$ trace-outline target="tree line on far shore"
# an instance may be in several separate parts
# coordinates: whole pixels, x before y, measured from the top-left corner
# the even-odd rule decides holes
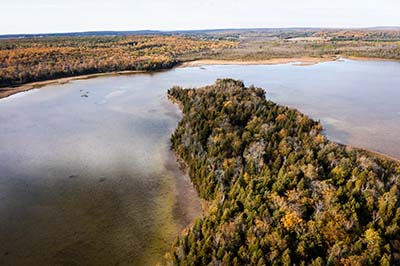
[[[96,36],[94,37],[57,37],[8,39],[0,40],[0,87],[5,87],[19,85],[26,83],[79,75],[118,71],[135,70],[144,70],[149,71],[170,68],[179,62],[178,56],[215,51],[222,49],[235,46],[236,42],[205,40],[175,36]]]

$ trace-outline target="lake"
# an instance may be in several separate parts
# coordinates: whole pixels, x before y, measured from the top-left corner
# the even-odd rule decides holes
[[[322,122],[329,138],[335,141],[381,152],[400,159],[400,62],[390,62],[341,60],[308,66],[293,64],[271,65],[221,65],[181,68],[150,74],[119,75],[76,81],[61,85],[51,85],[0,100],[0,265],[18,266],[23,265],[150,265],[159,260],[172,244],[176,236],[197,217],[201,216],[201,204],[186,174],[181,171],[174,155],[169,149],[169,138],[181,116],[179,108],[166,100],[166,90],[174,85],[189,87],[211,84],[218,78],[228,77],[243,80],[246,84],[266,88],[268,99],[297,109]]]

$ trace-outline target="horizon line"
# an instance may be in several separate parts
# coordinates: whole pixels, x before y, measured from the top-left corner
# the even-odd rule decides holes
[[[315,26],[291,26],[287,27],[258,27],[250,28],[252,27],[234,28],[213,28],[191,29],[185,29],[163,30],[152,29],[130,30],[90,30],[76,31],[54,32],[48,32],[26,33],[16,33],[0,34],[0,37],[12,37],[35,36],[58,35],[81,34],[110,33],[147,33],[177,33],[192,32],[223,31],[246,30],[266,30],[299,29],[316,29],[325,30],[323,29],[332,30],[374,30],[372,29],[381,30],[400,30],[400,26],[377,26],[355,27],[350,26],[348,27],[337,27]]]

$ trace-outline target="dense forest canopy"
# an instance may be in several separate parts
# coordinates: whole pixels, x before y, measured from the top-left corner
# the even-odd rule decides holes
[[[0,87],[11,86],[31,82],[78,75],[129,70],[157,70],[171,67],[179,62],[178,56],[206,52],[214,52],[224,48],[235,47],[237,43],[230,41],[210,41],[193,38],[168,36],[92,36],[90,37],[54,37],[38,38],[8,39],[0,40]]]
[[[400,265],[400,163],[376,156],[369,152],[348,147],[328,141],[323,134],[321,125],[296,110],[278,105],[266,99],[263,89],[245,86],[240,80],[218,79],[215,84],[198,89],[185,89],[174,87],[168,91],[168,96],[182,107],[183,117],[172,137],[172,147],[188,165],[190,177],[200,196],[209,201],[209,207],[204,217],[197,219],[176,242],[171,252],[165,256],[164,265]]]

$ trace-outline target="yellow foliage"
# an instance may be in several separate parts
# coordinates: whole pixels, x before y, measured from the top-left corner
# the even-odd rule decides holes
[[[227,101],[224,103],[224,107],[231,107],[233,105],[232,101]]]
[[[297,227],[297,226],[303,222],[303,219],[295,212],[290,212],[285,215],[285,216],[281,218],[281,222],[285,229],[288,230],[292,230]]]
[[[338,177],[342,177],[341,178],[345,176],[345,170],[339,166],[337,166],[331,170],[331,173],[336,176]]]
[[[325,141],[325,137],[323,135],[319,134],[315,136],[315,142],[319,144],[324,142]]]
[[[284,114],[280,114],[276,117],[276,121],[277,121],[279,122],[284,120],[288,117]]]
[[[279,133],[280,137],[283,138],[288,136],[288,131],[286,129],[282,129]]]
[[[215,143],[220,142],[221,138],[221,136],[219,133],[218,135],[212,136],[211,137],[211,141]]]
[[[225,159],[223,163],[224,170],[225,169],[226,169],[235,164],[235,158],[228,158],[230,159]]]
[[[360,258],[358,256],[350,256],[347,258],[341,258],[340,261],[343,266],[362,266],[362,265]]]
[[[243,176],[245,182],[248,183],[250,180],[250,176],[246,171]]]
[[[366,242],[367,242],[368,246],[379,245],[381,241],[381,239],[378,232],[377,232],[373,229],[367,229],[364,234]]]

